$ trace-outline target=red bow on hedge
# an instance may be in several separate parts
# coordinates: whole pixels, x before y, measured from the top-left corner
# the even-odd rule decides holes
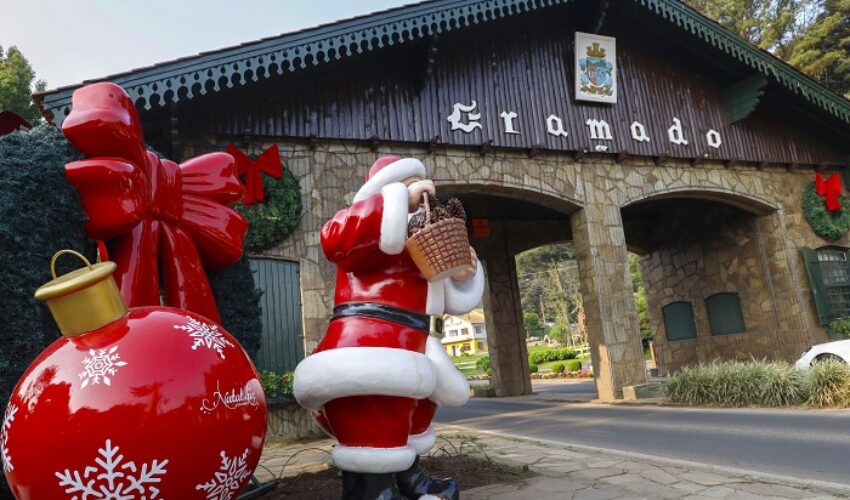
[[[251,205],[264,200],[264,188],[261,173],[268,175],[280,181],[282,174],[282,167],[278,148],[275,143],[254,160],[250,158],[233,144],[228,144],[226,151],[235,158],[238,174],[245,177],[245,196],[243,201],[244,205]]]
[[[826,207],[829,212],[834,212],[841,209],[841,205],[838,198],[841,193],[841,181],[839,175],[835,173],[825,180],[820,173],[816,173],[816,192],[820,197],[824,198]]]
[[[138,116],[132,101],[120,86],[109,83],[87,85],[73,93],[71,112],[62,125],[64,134],[87,158],[66,164],[66,176],[79,193],[83,207],[89,218],[85,229],[92,238],[106,240],[109,254],[118,267],[114,277],[128,306],[160,305],[160,275],[164,282],[165,304],[197,312],[217,322],[221,319],[204,269],[214,271],[234,263],[241,257],[247,222],[239,213],[225,206],[239,201],[244,192],[235,174],[233,157],[225,153],[212,153],[193,158],[180,165],[158,157],[146,149]]]

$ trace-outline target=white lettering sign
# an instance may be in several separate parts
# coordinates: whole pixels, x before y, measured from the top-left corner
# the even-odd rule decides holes
[[[674,117],[673,121],[674,123],[668,130],[668,137],[671,143],[682,145],[687,145],[688,141],[684,138],[684,134],[681,123],[679,119]]]
[[[546,118],[547,132],[550,134],[557,137],[568,137],[568,132],[564,128],[563,123],[561,119],[555,115],[550,115]]]
[[[258,407],[256,395],[247,385],[239,389],[238,392],[235,388],[222,394],[218,380],[216,390],[213,394],[212,400],[205,398],[202,402],[200,409],[202,413],[210,413],[215,410],[221,405],[225,408],[231,410],[246,406]]]
[[[706,134],[706,139],[709,146],[716,149],[719,149],[722,143],[720,133],[713,129],[710,129]]]
[[[448,116],[447,120],[451,125],[451,130],[460,130],[466,133],[470,133],[477,128],[483,128],[480,122],[481,114],[474,112],[477,107],[477,103],[474,99],[470,105],[464,105],[460,103],[455,103],[453,106],[453,110],[452,114]],[[464,118],[461,113],[466,113],[467,124],[463,122]]]
[[[639,122],[635,121],[630,125],[631,136],[633,140],[640,142],[650,142],[650,138],[648,136],[644,125]]]
[[[518,115],[517,113],[512,111],[508,112],[502,111],[499,116],[502,118],[504,125],[504,133],[509,134],[519,134],[518,130],[515,130],[513,121],[515,120]]]
[[[593,119],[587,119],[586,124],[589,128],[591,139],[598,140],[613,140],[609,124],[603,120]]]

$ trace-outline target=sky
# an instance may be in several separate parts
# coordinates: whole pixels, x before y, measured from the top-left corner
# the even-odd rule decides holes
[[[47,88],[51,89],[113,74],[165,61],[372,12],[411,3],[417,0],[147,0],[0,0],[0,47],[17,46],[29,60],[38,77],[47,81]]]

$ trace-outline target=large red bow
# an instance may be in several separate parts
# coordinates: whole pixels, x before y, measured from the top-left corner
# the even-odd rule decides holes
[[[834,212],[841,209],[841,205],[838,197],[841,193],[841,181],[839,175],[835,173],[825,180],[820,173],[816,173],[816,190],[818,195],[825,199],[825,203],[826,207],[829,212]]]
[[[275,143],[254,160],[252,160],[244,153],[232,144],[228,144],[226,151],[235,158],[238,174],[245,177],[245,196],[243,202],[246,205],[251,205],[264,200],[264,191],[261,172],[274,178],[279,180],[282,175],[282,167],[278,147]]]
[[[109,83],[87,85],[73,93],[72,111],[62,124],[64,134],[87,158],[66,164],[66,176],[80,194],[83,207],[89,218],[85,229],[92,238],[106,240],[110,256],[118,266],[115,277],[124,298],[130,307],[160,304],[160,274],[164,282],[165,304],[199,313],[220,322],[218,310],[204,268],[214,271],[232,264],[241,257],[247,222],[239,213],[225,206],[239,201],[244,192],[235,174],[233,157],[225,153],[212,153],[193,158],[180,165],[158,157],[146,149],[138,116],[130,98],[120,86]]]

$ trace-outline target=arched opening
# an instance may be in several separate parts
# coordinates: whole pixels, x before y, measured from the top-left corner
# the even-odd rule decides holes
[[[638,254],[642,277],[646,292],[646,319],[650,325],[657,366],[662,376],[685,366],[718,358],[737,359],[761,358],[777,359],[782,351],[783,312],[776,296],[781,290],[772,284],[776,281],[770,256],[775,255],[776,242],[767,237],[769,226],[776,223],[774,209],[763,201],[724,192],[698,191],[680,191],[638,200],[623,207],[621,213],[628,248]]]
[[[477,186],[463,185],[439,185],[438,190],[440,197],[456,196],[461,200],[467,212],[470,226],[471,242],[483,264],[487,279],[487,284],[482,304],[487,349],[491,370],[491,384],[497,396],[529,394],[532,390],[530,376],[527,344],[529,333],[525,327],[519,276],[515,256],[529,249],[557,242],[569,242],[572,238],[570,214],[579,209],[577,205],[561,199],[524,190],[491,186],[481,189]],[[446,318],[446,323],[454,325],[446,328],[458,330],[450,336],[444,336],[443,343],[450,355],[466,346],[468,353],[479,346],[465,342],[474,342],[475,315],[474,311],[469,318]],[[461,368],[472,366],[473,360],[462,358]],[[469,335],[453,335],[467,330]]]

